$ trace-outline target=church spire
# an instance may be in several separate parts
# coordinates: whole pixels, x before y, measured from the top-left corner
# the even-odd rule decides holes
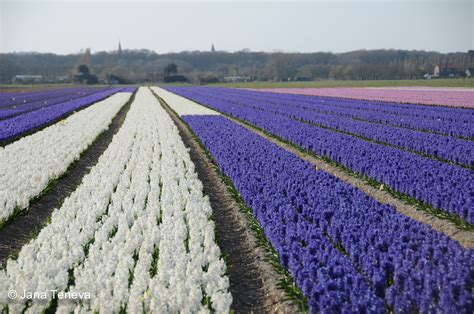
[[[120,40],[119,39],[118,50],[118,54],[121,55],[122,53],[122,49]]]
[[[212,42],[211,51],[211,52],[215,52],[215,48],[213,43]]]

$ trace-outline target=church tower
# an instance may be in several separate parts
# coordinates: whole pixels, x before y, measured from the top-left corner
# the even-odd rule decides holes
[[[121,43],[119,40],[118,49],[118,54],[121,55],[122,55],[122,50]]]
[[[215,48],[213,43],[212,42],[211,51],[212,52],[214,53],[215,52]]]

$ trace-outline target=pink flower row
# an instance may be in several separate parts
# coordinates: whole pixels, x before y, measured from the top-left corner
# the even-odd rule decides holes
[[[420,87],[418,88],[330,88],[270,88],[258,89],[258,91],[267,91],[279,93],[297,94],[301,94],[317,96],[340,97],[344,98],[370,100],[404,103],[439,105],[457,107],[474,108],[474,90],[464,89],[460,90],[443,88],[427,88]]]

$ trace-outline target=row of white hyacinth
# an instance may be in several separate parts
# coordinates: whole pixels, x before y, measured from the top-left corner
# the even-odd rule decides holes
[[[9,260],[5,270],[0,271],[0,302],[12,312],[37,313],[49,305],[46,301],[9,300],[7,291],[63,291],[83,297],[73,301],[58,299],[57,312],[97,312],[111,313],[125,310],[130,313],[153,312],[207,312],[213,310],[220,313],[229,311],[232,298],[228,291],[229,283],[225,273],[225,266],[214,238],[214,223],[210,220],[211,209],[208,199],[202,192],[202,187],[188,153],[172,120],[161,107],[149,89],[140,88],[124,123],[107,149],[76,191],[66,200],[61,208],[53,212],[51,223],[42,230],[37,238],[22,248],[17,260]]]
[[[170,106],[179,116],[188,115],[217,115],[221,114],[216,111],[207,108],[192,101],[163,89],[158,87],[152,87],[152,90]]]
[[[118,93],[106,99],[70,116],[70,117],[29,136],[24,137],[0,150],[0,223],[6,220],[17,210],[22,210],[28,207],[31,199],[39,195],[48,185],[51,181],[59,177],[67,170],[71,163],[78,159],[80,155],[97,137],[103,130],[107,129],[113,118],[123,106],[131,97],[131,93]]]

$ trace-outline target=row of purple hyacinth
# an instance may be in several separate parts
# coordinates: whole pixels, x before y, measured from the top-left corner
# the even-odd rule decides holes
[[[471,88],[455,88],[425,87],[411,87],[406,86],[402,87],[366,88],[345,88],[343,87],[335,88],[269,88],[259,89],[259,91],[270,91],[274,93],[301,94],[316,96],[321,96],[356,99],[389,103],[399,103],[418,104],[433,105],[445,107],[462,107],[474,109],[474,90]]]
[[[430,159],[395,148],[369,142],[353,136],[340,133],[304,123],[284,116],[243,106],[233,106],[212,98],[212,91],[203,96],[195,94],[191,89],[183,87],[170,87],[169,90],[183,96],[248,122],[284,139],[332,160],[356,172],[367,176],[393,188],[397,191],[422,201],[435,207],[458,215],[470,224],[474,224],[474,199],[473,195],[474,187],[474,171],[443,162]]]
[[[222,172],[230,177],[246,204],[251,208],[280,257],[283,265],[290,273],[309,300],[311,312],[354,312],[383,313],[391,309],[398,313],[419,312],[471,313],[474,307],[474,299],[471,291],[474,275],[474,250],[465,250],[456,242],[422,224],[396,212],[393,207],[381,204],[359,190],[323,171],[316,171],[314,166],[250,131],[221,116],[183,116],[184,120],[189,124],[216,160]]]
[[[337,116],[325,113],[320,113],[306,109],[297,103],[295,104],[283,101],[279,102],[266,98],[266,93],[257,100],[253,97],[249,97],[246,92],[238,93],[231,89],[211,89],[211,93],[206,89],[193,89],[195,95],[212,97],[215,101],[219,101],[230,106],[236,105],[246,106],[261,110],[269,111],[337,130],[345,132],[390,145],[395,146],[421,154],[425,154],[437,158],[467,166],[474,166],[474,143],[471,141],[429,133],[419,132],[407,129],[377,124],[368,123],[341,116]]]
[[[256,101],[263,99],[267,102],[274,102],[292,106],[301,107],[302,109],[351,118],[368,122],[412,129],[443,134],[449,136],[463,137],[472,139],[474,136],[474,111],[471,109],[436,107],[411,105],[377,103],[377,107],[370,101],[300,95],[278,94],[243,90],[216,88],[216,92],[221,91],[231,92],[252,97]],[[392,106],[394,111],[386,112],[385,105]],[[417,113],[420,109],[418,108],[424,108],[421,113]],[[394,113],[399,109],[399,114]],[[403,106],[409,106],[405,109]]]
[[[137,88],[111,88],[101,92],[77,99],[61,103],[51,106],[43,108],[4,120],[0,121],[0,142],[6,142],[11,141],[24,135],[53,123],[63,118],[73,112],[89,106],[110,96],[118,92],[125,92],[123,91],[133,92]]]
[[[53,92],[50,98],[27,102],[11,106],[0,108],[0,120],[3,120],[26,113],[36,110],[44,108],[68,101],[71,101],[79,98],[88,96],[92,94],[101,92],[107,90],[104,88],[78,88],[76,89],[68,89],[59,93]]]
[[[28,92],[16,92],[12,93],[10,92],[0,93],[0,109],[16,106],[32,102],[44,101],[48,101],[53,98],[58,97],[62,95],[67,95],[71,94],[75,92],[81,93],[86,92],[93,90],[98,90],[111,87],[73,87],[69,88],[65,88],[44,90]],[[136,89],[136,87],[133,86],[129,87],[124,87],[121,89],[125,92],[129,92],[133,93]]]
[[[294,106],[306,110],[346,117],[367,122],[389,124],[398,127],[407,128],[422,131],[438,133],[448,136],[464,137],[473,139],[474,133],[474,110],[470,109],[449,107],[414,105],[349,99],[341,98],[275,93],[236,89],[217,88],[226,93],[242,94],[254,100],[259,100],[263,99],[267,102]]]
[[[31,102],[41,101],[51,99],[49,98],[71,93],[79,88],[64,88],[48,90],[44,90],[28,92],[0,93],[0,109],[7,108],[14,106]]]
[[[322,102],[322,100],[329,101],[336,107],[347,109],[357,109],[367,111],[372,111],[376,113],[382,113],[404,117],[402,116],[414,117],[423,119],[438,120],[449,122],[454,122],[463,123],[467,122],[474,123],[474,114],[473,110],[464,108],[445,107],[439,106],[428,106],[387,102],[372,100],[361,100],[336,97],[315,96],[303,95],[274,93],[265,92],[266,97],[270,97],[274,99],[280,99],[279,95],[284,97],[281,98],[291,101],[296,99],[299,103],[311,105],[316,105]],[[253,95],[258,98],[262,95],[262,91],[250,91],[249,95]],[[298,97],[292,97],[295,95]]]

